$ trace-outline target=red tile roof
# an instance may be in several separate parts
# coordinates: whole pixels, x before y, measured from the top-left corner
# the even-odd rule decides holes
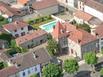
[[[70,33],[70,35],[68,39],[70,39],[75,42],[81,44],[79,45],[83,45],[96,40],[96,37],[85,31],[81,29],[77,29],[79,30],[76,30]]]
[[[59,39],[60,38],[66,34],[68,35],[69,32],[76,29],[76,28],[77,27],[73,26],[67,22],[63,23],[57,22],[57,23],[53,30],[52,35],[55,39]],[[64,32],[62,32],[63,30]],[[69,25],[69,26],[68,27],[68,25]],[[66,31],[67,32],[65,32],[65,31]]]
[[[98,26],[95,31],[95,32],[99,37],[103,37],[103,24],[99,26]]]
[[[39,31],[34,31],[33,33],[27,34],[24,36],[19,37],[15,39],[17,44],[19,45],[29,41],[39,37],[44,35],[47,34],[46,32],[42,30],[37,30]]]
[[[103,13],[103,9],[100,7],[103,7],[103,4],[99,2],[98,1],[98,0],[97,1],[93,0],[82,0],[85,2],[85,6],[86,5],[99,11]],[[101,0],[101,1],[102,1],[103,0]]]
[[[72,40],[73,41],[77,43],[79,41],[81,42],[78,44],[83,45],[85,44],[93,41],[96,40],[96,37],[85,31],[81,29],[78,29],[74,26],[67,22],[63,24],[62,24],[59,22],[55,27],[52,33],[52,36],[56,39],[58,39],[62,37],[60,36],[68,35],[68,37],[67,38]],[[65,31],[61,33],[60,31],[62,31],[63,30]],[[65,28],[60,28],[60,26],[63,27]],[[58,27],[59,27],[59,28],[58,29]],[[58,31],[59,31],[59,32],[58,33]]]
[[[17,3],[23,4],[23,5],[27,3],[28,3],[29,0],[17,0]]]
[[[26,22],[22,21],[17,21],[7,24],[4,25],[3,28],[9,30],[7,31],[12,31],[22,28],[26,26],[28,26],[28,24]]]
[[[1,11],[9,16],[20,15],[21,15],[20,10],[15,8],[11,8],[10,5],[0,1],[0,11]]]
[[[16,73],[18,70],[15,66],[10,66],[12,67],[7,67],[1,70],[0,71],[0,77],[7,77]]]
[[[90,21],[88,20],[92,19],[93,16],[85,12],[79,10],[75,12],[74,15],[76,17],[80,19],[83,19],[85,21]]]
[[[33,8],[37,10],[47,8],[53,6],[58,5],[57,1],[55,0],[39,0],[41,1],[34,2],[32,5]]]

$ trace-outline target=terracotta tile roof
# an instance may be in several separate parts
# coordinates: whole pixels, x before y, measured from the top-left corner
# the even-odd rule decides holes
[[[40,48],[36,50],[33,50],[32,48],[32,50],[26,53],[25,53],[21,56],[16,56],[10,60],[13,60],[11,62],[16,64],[19,65],[21,66],[18,66],[18,70],[20,71],[24,71],[23,70],[34,66],[39,64],[44,65],[48,63],[49,61],[50,63],[51,58],[49,54],[48,53],[45,48]]]
[[[12,16],[17,15],[21,15],[20,11],[21,12],[20,10],[15,8],[11,8],[9,4],[3,3],[5,2],[0,1],[0,11],[1,11],[11,17]]]
[[[15,39],[17,44],[19,45],[29,41],[37,38],[46,34],[48,34],[46,32],[42,30],[37,30],[39,31],[34,31],[33,33],[27,34],[24,36],[19,37]]]
[[[77,30],[71,32],[69,38],[67,39],[70,39],[75,42],[81,45],[83,45],[96,40],[96,37],[85,31],[81,29],[77,29]]]
[[[103,9],[100,7],[103,7],[103,4],[97,1],[93,0],[82,0],[85,4],[86,5],[95,9],[101,12],[103,12]]]
[[[23,5],[27,3],[28,3],[29,0],[17,0],[17,3],[23,4]]]
[[[15,66],[10,66],[12,67],[7,67],[1,70],[0,71],[0,77],[7,77],[16,73],[18,70]]]
[[[67,38],[70,39],[75,42],[78,43],[78,40],[80,43],[79,43],[80,45],[84,45],[85,44],[93,41],[96,40],[96,37],[90,34],[91,34],[81,29],[78,29],[75,26],[70,24],[70,23],[67,22],[63,24],[61,23],[61,24],[60,23],[56,25],[56,27],[54,29],[52,35],[55,39],[58,39],[61,38],[62,36],[67,35]],[[57,31],[61,31],[61,28],[57,28],[61,26],[65,28],[62,28],[62,31],[64,29],[64,32],[63,33],[61,33]],[[59,26],[59,25],[61,25]]]
[[[25,22],[20,20],[21,21],[15,21],[11,23],[7,24],[4,25],[3,28],[9,30],[7,31],[12,31],[23,28],[24,27],[29,25]]]
[[[67,36],[69,32],[76,29],[76,28],[77,27],[73,26],[67,22],[63,23],[57,22],[57,23],[53,30],[52,35],[55,39],[58,39],[65,35],[66,34]],[[69,25],[69,26],[68,27],[68,25]]]
[[[21,55],[17,55],[11,58],[8,58],[11,62],[12,63],[17,66],[13,66],[5,68],[1,70],[0,71],[0,77],[7,77],[14,74],[24,70],[25,69],[32,67],[39,64],[42,66],[50,62],[51,58],[52,59],[48,53],[45,48],[40,48],[35,50],[33,49],[28,52]]]
[[[99,37],[103,37],[103,24],[102,24],[96,28],[95,32]]]
[[[41,1],[34,2],[32,5],[33,8],[37,10],[47,8],[53,6],[58,5],[57,1],[55,0],[39,0]]]
[[[79,10],[75,12],[74,15],[75,16],[80,19],[83,19],[85,21],[90,21],[88,20],[92,19],[93,16],[85,12]]]

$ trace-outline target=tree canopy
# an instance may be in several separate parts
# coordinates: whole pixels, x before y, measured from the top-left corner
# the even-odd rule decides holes
[[[78,62],[74,59],[68,59],[64,61],[64,70],[68,73],[73,74],[78,71],[79,67]]]
[[[42,72],[43,70],[43,77],[61,77],[62,73],[62,71],[61,69],[58,65],[54,64],[50,64],[52,63],[48,64],[47,66],[44,66]]]
[[[84,56],[85,62],[88,64],[93,65],[97,63],[97,58],[95,53],[93,52],[87,52],[89,53],[85,53]]]
[[[103,67],[100,71],[100,75],[103,76]]]
[[[36,73],[30,76],[31,77],[39,77]]]
[[[0,15],[0,26],[4,26],[2,25],[9,23],[7,19],[6,19]]]
[[[47,49],[51,56],[52,55],[56,55],[54,54],[58,53],[58,44],[54,39],[50,39],[49,38],[48,43]]]

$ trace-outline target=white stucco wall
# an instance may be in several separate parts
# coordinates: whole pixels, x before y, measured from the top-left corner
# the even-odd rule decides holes
[[[74,15],[74,20],[79,24],[83,24],[84,20],[83,22],[83,19],[80,19],[75,16]]]
[[[67,0],[67,3],[66,0],[58,0],[59,3],[64,4],[64,6],[69,6],[74,7],[74,1],[76,0]]]
[[[84,9],[84,3],[82,1],[78,1],[78,9],[83,11]]]
[[[68,40],[69,43],[68,44],[70,55],[73,55],[75,58],[77,56],[81,58],[82,57],[81,52],[81,46],[77,43],[69,39]],[[75,53],[71,54],[71,50],[72,48]]]
[[[95,9],[90,7],[86,5],[84,5],[84,11],[98,18],[103,21],[103,13],[97,10],[95,10]]]
[[[74,1],[76,0],[68,0],[68,4],[69,6],[74,7]]]
[[[20,37],[21,35],[22,34],[20,33],[25,32],[26,35],[28,32],[28,26],[24,26],[26,27],[23,27],[23,30],[19,29],[18,28],[16,32],[14,31],[8,31],[6,28],[5,30],[11,34],[13,34],[11,35],[15,37],[15,34],[19,34]]]
[[[28,77],[33,74],[38,73],[41,75],[41,73],[40,64],[39,63],[38,65],[31,67],[19,72],[19,74],[18,72],[19,77]],[[23,72],[25,72],[25,76],[23,76]],[[34,69],[37,68],[37,70]],[[30,71],[30,73],[27,72]],[[40,75],[40,77],[41,77],[41,76]]]

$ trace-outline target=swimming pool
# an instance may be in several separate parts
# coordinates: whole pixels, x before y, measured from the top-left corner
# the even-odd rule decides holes
[[[54,25],[55,26],[57,21],[54,21],[50,22],[46,24],[40,26],[41,29],[47,31],[45,32],[51,33],[53,30]]]

